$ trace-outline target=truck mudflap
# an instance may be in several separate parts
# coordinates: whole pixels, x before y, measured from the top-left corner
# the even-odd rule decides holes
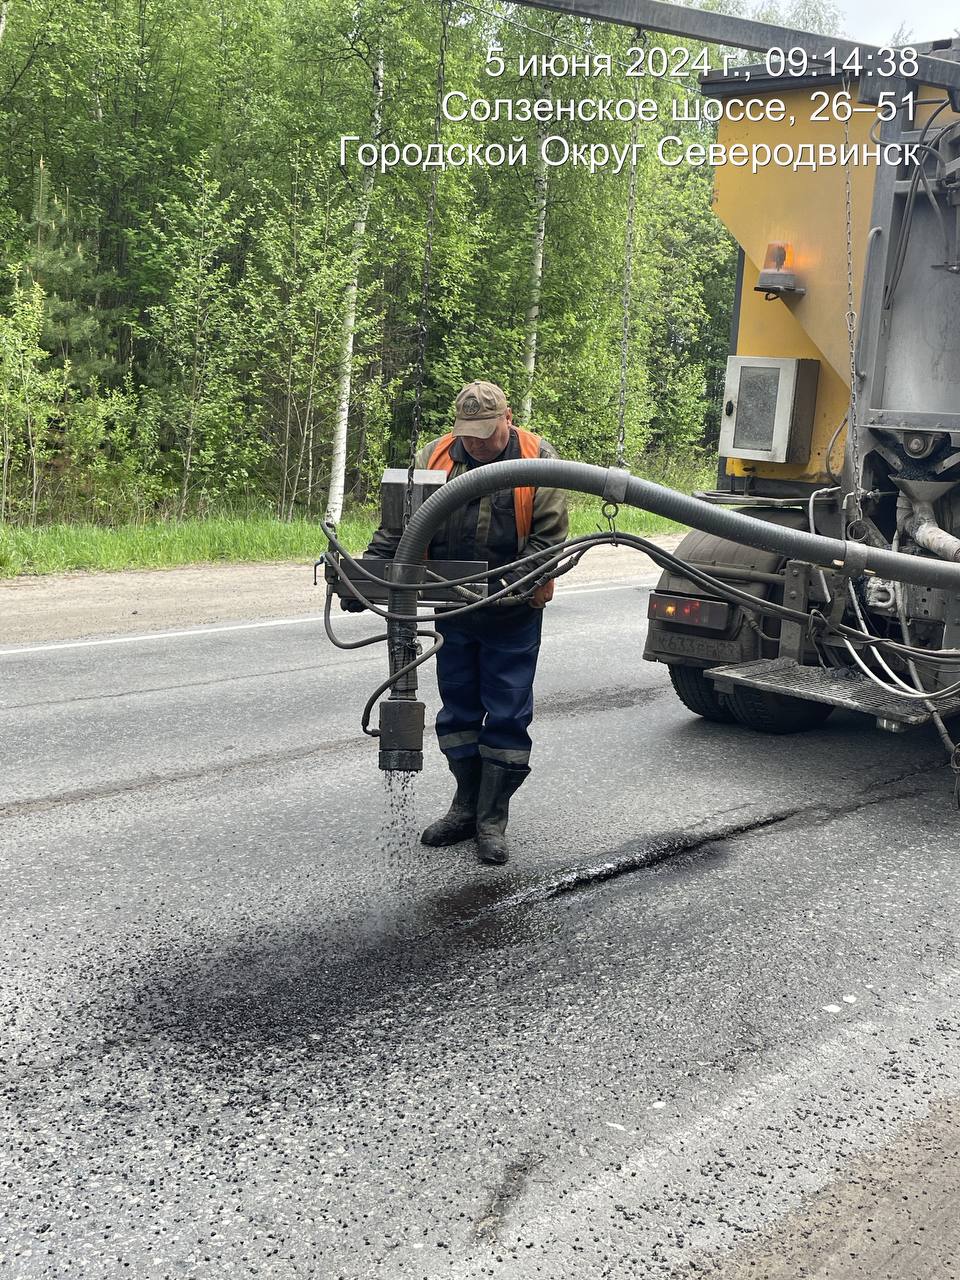
[[[727,627],[720,633],[650,617],[643,655],[644,660],[704,668],[722,664],[731,665],[776,655],[776,648],[768,645],[766,653],[758,630],[748,623],[747,615],[740,606],[732,606]],[[783,569],[783,556],[740,544],[695,529],[687,534],[675,552],[678,557],[704,569],[719,568],[724,571],[724,581],[760,599],[768,599],[776,589],[771,583],[751,580],[750,573],[776,574]],[[668,570],[662,574],[655,591],[716,600],[709,591],[678,573]],[[752,509],[750,515],[787,527],[800,529],[808,527],[804,511],[789,509]],[[746,572],[742,579],[735,576],[737,568]]]

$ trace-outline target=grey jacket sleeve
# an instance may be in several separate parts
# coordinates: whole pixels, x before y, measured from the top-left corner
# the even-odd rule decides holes
[[[551,488],[538,488],[535,494],[532,529],[523,550],[527,552],[541,551],[564,540],[568,534],[569,522],[566,490]],[[541,440],[540,457],[557,459],[560,455],[548,441]]]
[[[566,539],[569,524],[566,494],[566,490],[540,487],[535,493],[531,533],[518,552],[522,556],[543,551]],[[509,583],[517,581],[531,571],[532,566],[528,565],[507,572],[502,575],[503,581]],[[540,457],[557,459],[559,455],[549,442],[541,440]],[[529,585],[523,590],[528,591],[532,589]]]

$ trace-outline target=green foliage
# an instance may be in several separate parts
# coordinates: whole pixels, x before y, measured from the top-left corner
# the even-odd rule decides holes
[[[303,521],[279,522],[269,513],[253,515],[128,524],[111,527],[88,523],[55,524],[36,528],[0,528],[0,577],[22,574],[45,574],[79,570],[112,571],[134,568],[162,568],[186,564],[237,561],[266,561],[316,558],[326,547],[326,542],[315,523]],[[372,530],[373,518],[364,514],[344,523],[344,534],[358,551]]]
[[[343,292],[351,263],[343,248],[349,232],[350,209],[330,200],[331,177],[320,154],[296,152],[286,188],[267,190],[259,239],[261,276],[256,296],[248,299],[247,312],[256,326],[256,346],[262,362],[266,436],[273,444],[273,465],[279,472],[278,514],[292,517],[296,510],[313,511],[324,476],[317,471],[318,453],[334,408]],[[357,331],[362,341],[373,337],[377,323],[366,305],[369,289],[362,296]],[[381,388],[372,384],[370,402],[362,407],[370,430],[369,409]],[[373,429],[383,434],[382,416]]]
[[[204,164],[187,170],[188,197],[175,196],[159,210],[151,241],[144,254],[160,289],[160,300],[148,310],[149,328],[163,375],[146,397],[162,439],[172,440],[178,459],[181,516],[189,506],[208,506],[212,498],[235,498],[251,478],[265,451],[258,427],[259,373],[255,360],[250,310],[253,280],[235,281],[232,261],[247,221],[222,192]]]
[[[42,159],[37,168],[36,191],[31,216],[26,226],[26,245],[21,268],[25,282],[38,284],[44,293],[43,346],[59,368],[70,368],[66,380],[70,392],[80,396],[93,390],[100,379],[116,373],[116,351],[110,335],[118,316],[105,300],[113,280],[97,266],[95,245],[78,237],[68,202],[51,191]]]
[[[92,523],[55,524],[32,528],[0,527],[0,577],[22,574],[44,574],[80,570],[120,570],[130,568],[160,568],[193,563],[310,560],[326,549],[326,542],[316,522],[300,519],[279,522],[271,513],[254,511],[205,519],[146,521],[109,527]],[[643,460],[637,471],[649,479],[688,491],[712,485],[715,469],[714,458],[699,455],[653,454]],[[338,528],[339,537],[353,553],[366,549],[379,518],[374,510],[360,508],[346,515]],[[572,537],[607,528],[599,499],[570,496],[570,525]],[[622,507],[616,521],[619,530],[644,534],[672,532],[680,528],[670,521],[634,508]]]
[[[326,541],[316,523],[300,519],[281,521],[266,513],[259,516],[234,517],[228,516],[109,527],[86,523],[56,524],[32,528],[0,527],[0,578],[77,571],[114,571],[221,562],[264,562],[314,559],[326,549]],[[343,519],[338,534],[350,551],[360,552],[367,546],[378,522],[375,512],[358,509]],[[645,534],[677,531],[680,527],[661,517],[633,509],[624,509],[616,524],[621,531]],[[570,515],[571,537],[607,528],[598,503],[573,503]]]
[[[110,0],[16,0],[0,45],[0,246],[8,269],[0,293],[0,401],[4,466],[0,521],[18,524],[71,518],[111,524],[218,511],[251,503],[292,521],[322,509],[330,473],[346,300],[356,285],[347,469],[347,494],[361,504],[375,492],[381,467],[408,458],[430,171],[399,166],[375,179],[363,236],[354,227],[363,202],[363,172],[353,159],[340,165],[340,135],[371,136],[378,49],[384,57],[383,140],[426,143],[433,136],[440,8],[437,0],[414,6],[395,0]],[[664,170],[655,159],[661,125],[643,126],[629,323],[625,433],[627,465],[639,465],[650,449],[693,451],[715,438],[717,389],[725,358],[735,254],[711,209],[710,176],[701,170]],[[617,431],[628,171],[595,174],[570,165],[550,170],[531,424],[567,454],[598,462],[613,461]],[[527,385],[523,361],[536,207],[534,165],[451,169],[439,175],[423,390],[423,435],[441,433],[462,382],[481,375],[502,382],[518,408]],[[540,85],[517,74],[517,54],[586,47],[611,53],[618,73],[588,86],[591,94],[657,97],[666,113],[677,86],[623,76],[631,31],[493,4],[477,10],[454,1],[445,70],[446,88],[472,97],[566,95],[584,87],[568,80]],[[534,154],[537,124],[443,122],[444,142],[508,144],[520,133]],[[631,124],[613,120],[590,125],[550,124],[574,142],[630,143]],[[795,0],[805,25],[830,24],[830,0]],[[507,71],[497,80],[483,74],[489,43],[503,45]]]
[[[49,369],[46,354],[40,344],[44,321],[44,296],[39,284],[23,285],[15,269],[7,314],[0,316],[0,446],[2,450],[2,477],[0,481],[0,521],[25,515],[33,524],[38,516],[42,478],[56,456],[55,425],[68,371]]]

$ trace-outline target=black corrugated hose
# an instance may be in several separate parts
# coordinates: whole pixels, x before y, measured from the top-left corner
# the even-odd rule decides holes
[[[514,487],[543,486],[590,493],[614,503],[631,505],[731,541],[771,551],[816,565],[840,569],[853,578],[866,572],[897,581],[960,591],[960,565],[830,538],[776,525],[691,497],[616,469],[556,459],[522,459],[486,464],[448,482],[414,513],[398,545],[394,563],[417,565],[423,561],[431,538],[452,512],[477,497]],[[390,598],[391,613],[414,614],[417,591],[399,586]]]

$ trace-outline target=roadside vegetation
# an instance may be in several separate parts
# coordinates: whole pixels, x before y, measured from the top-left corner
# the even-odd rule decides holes
[[[0,527],[0,577],[82,571],[112,571],[171,567],[180,565],[219,562],[255,562],[301,560],[308,564],[327,548],[317,521],[303,518],[280,522],[271,511],[204,518],[127,523],[112,527],[82,522],[26,527]],[[662,460],[642,472],[649,478],[687,491],[713,485],[712,460],[706,459],[679,467],[667,467]],[[353,552],[364,550],[375,527],[377,515],[373,508],[348,510],[338,526],[341,538]],[[570,528],[574,536],[607,527],[599,500],[575,497],[570,502]],[[629,507],[622,507],[615,523],[620,530],[644,534],[670,532],[680,527],[669,521]]]
[[[0,4],[0,540],[0,572],[314,554],[314,522],[372,507],[383,465],[405,465],[412,447],[447,428],[452,401],[463,382],[485,376],[506,388],[518,422],[549,437],[565,457],[644,471],[650,454],[688,459],[713,452],[717,435],[736,261],[735,245],[711,212],[712,174],[704,167],[660,165],[655,144],[665,122],[686,141],[705,142],[710,129],[685,110],[672,121],[676,97],[697,96],[697,83],[626,76],[636,33],[620,27],[460,0],[222,0],[217,6],[138,0],[18,0]],[[537,123],[438,116],[439,87],[461,102],[570,96],[575,81],[539,79],[519,68],[534,55],[563,58],[577,48],[610,60],[602,95],[655,102],[663,119],[644,123],[598,118],[587,140],[631,157],[617,172],[543,162]],[[357,145],[396,142],[494,155],[521,142],[524,161],[449,167],[361,163]],[[830,0],[768,0],[763,14],[832,28]],[[583,142],[582,129],[563,117],[548,126],[562,141]],[[485,66],[490,46],[501,48],[503,73],[492,79]],[[748,0],[721,0],[727,10],[748,9]]]
[[[295,524],[374,503],[383,465],[404,465],[412,443],[443,431],[462,383],[483,376],[505,386],[520,424],[548,435],[566,457],[635,465],[651,447],[687,450],[715,437],[735,262],[734,244],[711,213],[711,176],[705,169],[664,169],[645,148],[617,176],[537,163],[537,129],[525,130],[528,163],[497,167],[370,166],[357,161],[357,140],[431,144],[438,80],[465,99],[538,95],[544,87],[518,75],[519,55],[558,54],[582,42],[610,55],[617,72],[606,91],[656,97],[667,113],[676,89],[668,82],[625,79],[631,33],[571,19],[439,0],[414,6],[394,0],[225,0],[216,6],[119,0],[105,8],[78,0],[19,0],[0,6],[0,498],[0,522],[9,529],[66,524],[164,526],[156,545],[196,539],[192,522],[176,535],[167,523],[250,509]],[[443,144],[499,150],[518,132],[515,121],[442,121]],[[597,143],[629,147],[631,124],[608,120],[595,126]],[[262,521],[244,531],[218,519],[212,527],[272,552]],[[495,82],[484,73],[488,46],[500,44],[507,69]],[[297,535],[275,534],[278,546],[298,545]],[[341,135],[355,138],[341,161]]]

